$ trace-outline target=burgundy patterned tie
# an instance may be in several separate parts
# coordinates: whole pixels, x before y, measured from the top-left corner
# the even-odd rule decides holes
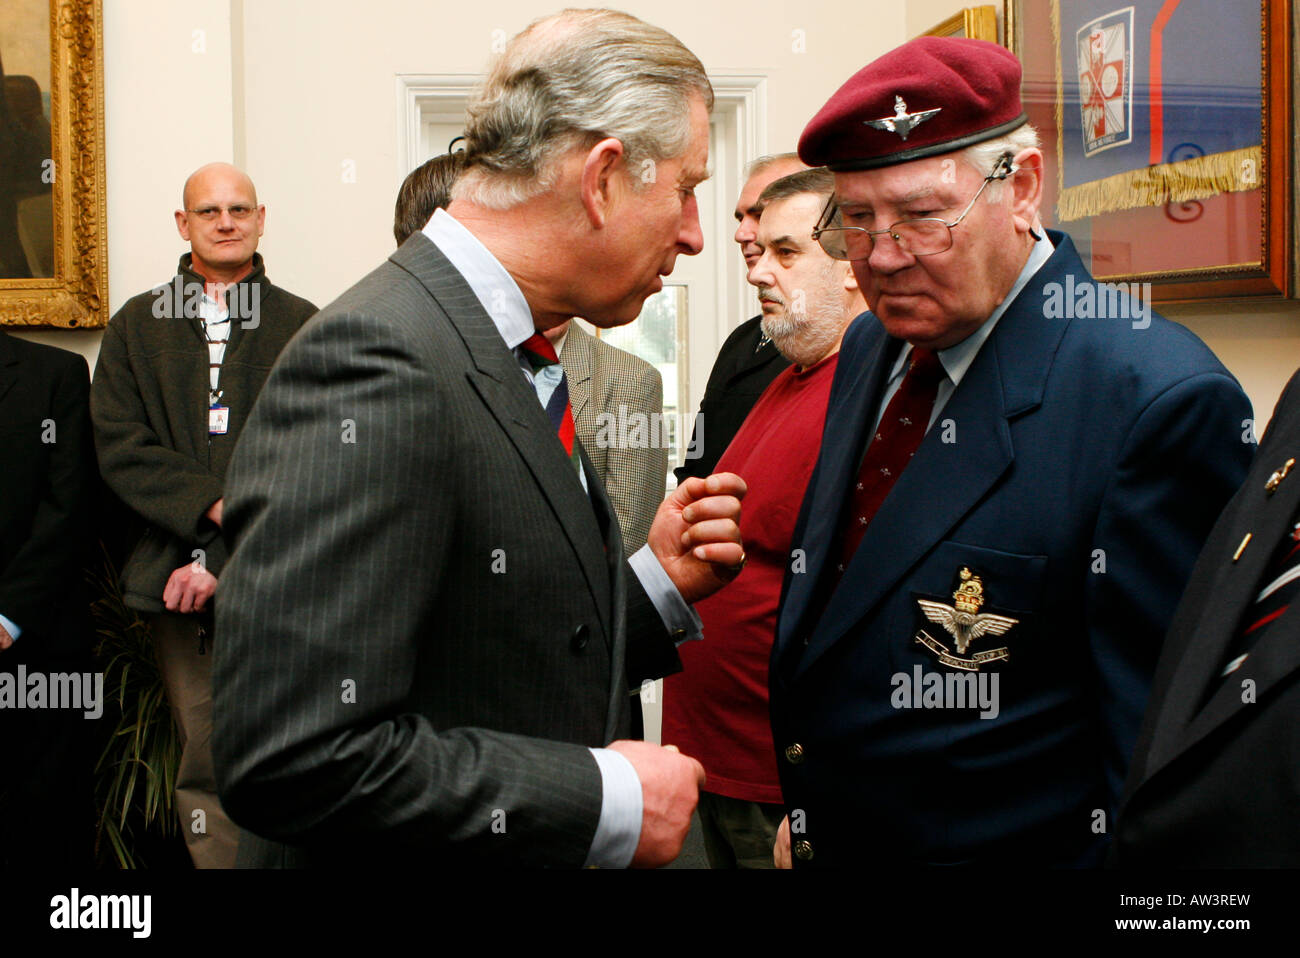
[[[915,346],[911,351],[909,368],[888,406],[866,451],[841,531],[841,548],[835,578],[843,574],[860,543],[867,528],[902,472],[906,468],[927,430],[939,384],[945,374],[936,352]]]

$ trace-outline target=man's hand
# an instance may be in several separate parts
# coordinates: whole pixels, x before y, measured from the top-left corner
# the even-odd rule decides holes
[[[215,524],[219,529],[222,525],[223,509],[224,497],[219,499],[211,505],[205,513],[205,517]]]
[[[631,762],[641,782],[643,799],[643,816],[640,837],[630,867],[651,868],[667,865],[679,855],[690,826],[691,817],[698,800],[698,791],[705,781],[705,770],[696,759],[681,755],[674,746],[663,747],[643,741],[620,740],[607,747],[621,754]]]
[[[0,624],[0,651],[6,650],[12,646],[14,640],[10,633],[8,633],[4,626]]]
[[[792,861],[790,837],[790,827],[789,816],[785,816],[779,827],[773,851],[774,866],[778,869],[792,869]]]
[[[167,610],[187,614],[193,612],[201,612],[216,590],[218,579],[195,561],[177,569],[170,575],[163,594],[164,604]]]
[[[743,566],[744,552],[739,530],[740,502],[746,491],[745,482],[736,474],[718,473],[706,478],[690,477],[660,504],[649,534],[648,545],[686,602],[693,603],[712,594],[736,577]]]

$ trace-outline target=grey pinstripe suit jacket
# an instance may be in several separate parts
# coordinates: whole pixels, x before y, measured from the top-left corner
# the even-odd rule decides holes
[[[658,370],[645,360],[590,335],[575,322],[570,324],[561,359],[568,382],[576,432],[601,479],[620,524],[625,551],[629,556],[646,543],[653,518],[666,493],[668,452],[662,420],[663,382]],[[643,432],[637,433],[637,418],[646,425]],[[612,419],[598,422],[600,414],[608,414]]]
[[[623,561],[619,533],[599,482],[587,462],[590,499],[583,491],[533,391],[468,285],[423,233],[415,233],[391,258],[306,324],[284,351],[256,404],[228,473],[225,521],[234,550],[219,590],[214,668],[214,754],[221,797],[233,819],[253,834],[241,848],[241,864],[280,865],[394,862],[582,865],[599,817],[602,781],[587,747],[604,745],[627,729],[627,690],[652,673],[679,667],[664,627]],[[625,667],[626,633],[655,663]]]

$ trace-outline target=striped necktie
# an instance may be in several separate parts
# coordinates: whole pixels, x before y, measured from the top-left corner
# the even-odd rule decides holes
[[[561,366],[559,381],[548,398],[544,398],[543,384],[538,374],[549,367],[560,365],[558,357],[552,345],[542,334],[536,332],[526,340],[519,347],[531,366],[534,376],[534,386],[554,429],[577,473],[581,475],[581,462],[575,437],[575,429],[567,383]]]
[[[1300,520],[1299,516],[1293,519],[1289,534],[1284,536],[1271,557],[1266,569],[1261,590],[1250,607],[1245,612],[1238,632],[1228,651],[1222,675],[1226,677],[1236,670],[1245,660],[1272,623],[1285,614],[1290,605],[1300,594]]]

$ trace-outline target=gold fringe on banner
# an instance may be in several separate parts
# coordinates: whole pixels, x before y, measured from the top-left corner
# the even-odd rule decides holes
[[[1058,214],[1061,221],[1071,221],[1120,210],[1207,198],[1221,193],[1254,190],[1262,185],[1262,147],[1256,145],[1231,151],[1148,167],[1063,189],[1058,199]]]

